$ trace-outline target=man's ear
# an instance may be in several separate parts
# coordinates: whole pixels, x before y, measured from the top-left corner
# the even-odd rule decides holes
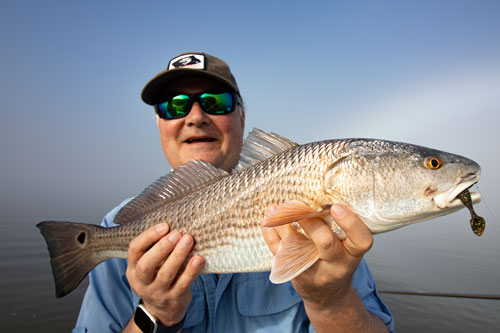
[[[245,111],[241,106],[240,108],[240,115],[241,127],[244,133],[245,123]]]

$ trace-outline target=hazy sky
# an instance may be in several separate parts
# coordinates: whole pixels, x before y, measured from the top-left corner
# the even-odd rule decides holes
[[[67,219],[92,217],[93,222],[122,200],[135,194],[169,169],[161,151],[151,108],[141,101],[140,93],[144,85],[167,65],[169,59],[184,51],[203,51],[221,57],[229,63],[237,79],[247,106],[247,131],[254,127],[276,132],[301,143],[322,139],[345,137],[377,137],[421,144],[471,157],[484,167],[480,188],[491,210],[498,216],[498,170],[500,139],[500,1],[289,1],[101,1],[43,1],[3,0],[0,4],[0,149],[1,153],[0,206],[3,218],[14,216]]]

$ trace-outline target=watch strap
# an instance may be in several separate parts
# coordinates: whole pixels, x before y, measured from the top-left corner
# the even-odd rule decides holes
[[[178,323],[174,325],[168,326],[163,325],[158,321],[156,317],[149,312],[142,303],[142,299],[137,308],[134,317],[134,322],[143,332],[148,333],[175,333],[181,330],[184,323],[185,317]]]
[[[180,331],[183,327],[185,319],[185,315],[182,320],[178,323],[171,326],[165,326],[158,322],[158,325],[156,333],[176,333]]]

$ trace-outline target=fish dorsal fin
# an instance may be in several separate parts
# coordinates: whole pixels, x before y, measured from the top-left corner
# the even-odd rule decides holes
[[[124,224],[138,216],[161,204],[178,199],[203,187],[213,183],[229,175],[226,171],[215,167],[205,161],[197,160],[186,163],[170,173],[162,177],[144,189],[142,193],[137,196],[124,206],[117,214],[114,220],[115,224]]]
[[[284,137],[274,133],[269,133],[259,129],[255,128],[249,133],[243,144],[242,150],[238,164],[234,170],[234,172],[238,172],[247,168],[257,163],[296,146],[298,146],[298,144]]]

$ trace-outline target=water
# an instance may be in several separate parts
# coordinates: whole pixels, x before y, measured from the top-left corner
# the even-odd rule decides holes
[[[500,295],[499,279],[500,275],[500,244],[496,241],[500,235],[499,223],[491,216],[487,216],[481,208],[477,208],[478,213],[486,217],[487,227],[484,237],[476,237],[468,226],[468,216],[465,210],[443,218],[408,227],[389,233],[375,236],[375,245],[366,257],[380,291],[389,290]],[[62,299],[55,299],[52,276],[45,244],[34,224],[50,216],[11,216],[2,218],[0,228],[0,326],[3,331],[28,332],[69,332],[74,325],[87,282]],[[382,297],[393,313],[398,332],[497,332],[500,325],[500,300],[466,299],[443,297],[393,295],[381,293]],[[81,216],[75,220],[98,222],[101,217],[95,216]],[[66,213],[71,218],[71,212],[59,212],[57,218]]]
[[[498,257],[500,246],[497,241],[500,231],[499,224],[492,216],[487,223],[487,234],[481,237],[475,236],[468,226],[468,216],[465,210],[455,214],[385,234],[375,236],[375,246],[366,257],[368,261],[379,290],[410,291],[424,293],[445,293],[459,295],[496,295],[500,299],[500,289],[498,282],[500,275],[500,261]],[[467,298],[416,296],[385,294],[382,291],[381,296],[393,313],[398,332],[498,332],[500,325],[500,300],[494,300]]]

